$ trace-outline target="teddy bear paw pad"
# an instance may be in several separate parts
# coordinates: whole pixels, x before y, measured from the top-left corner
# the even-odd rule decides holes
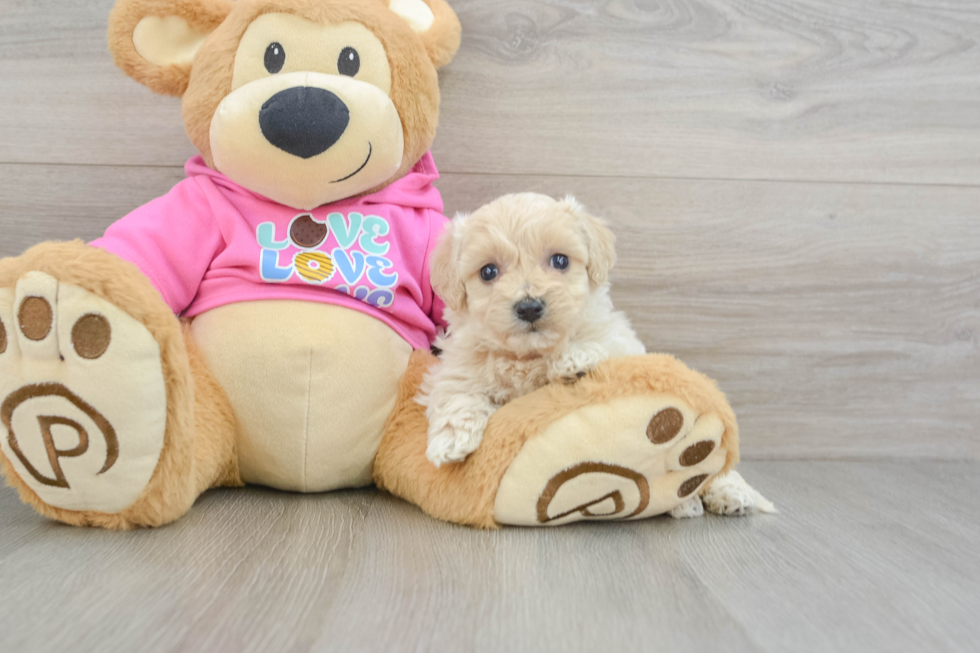
[[[159,346],[145,326],[108,302],[76,286],[61,283],[47,274],[32,271],[20,279],[14,288],[0,288],[0,447],[15,474],[43,501],[57,508],[117,513],[133,504],[150,480],[162,450],[166,420],[166,393]]]
[[[646,395],[617,398],[604,403],[585,406],[557,420],[527,442],[507,470],[497,491],[494,516],[499,523],[515,525],[556,525],[587,519],[637,519],[666,513],[688,503],[712,476],[723,468],[727,455],[720,443],[725,428],[717,416],[699,414],[684,402],[670,395]]]

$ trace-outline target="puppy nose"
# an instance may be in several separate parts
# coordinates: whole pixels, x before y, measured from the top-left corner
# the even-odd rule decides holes
[[[338,141],[348,126],[350,115],[347,105],[335,94],[325,89],[302,86],[287,89],[277,93],[264,103],[259,113],[259,121],[262,133],[269,142],[276,147],[300,158],[307,159],[324,152]]]
[[[530,298],[526,298],[515,304],[514,309],[515,313],[521,320],[532,324],[543,316],[545,306],[543,302],[537,299]]]

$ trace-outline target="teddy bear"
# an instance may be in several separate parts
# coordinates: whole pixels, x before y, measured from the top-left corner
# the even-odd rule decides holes
[[[119,0],[109,16],[108,43],[118,68],[156,93],[180,96],[186,132],[200,153],[186,164],[186,176],[170,192],[125,216],[95,242],[47,242],[0,262],[0,460],[5,478],[37,512],[65,523],[117,529],[159,526],[177,520],[207,488],[259,484],[288,491],[317,492],[375,484],[442,520],[478,527],[557,525],[584,519],[636,519],[669,512],[704,492],[739,460],[735,415],[714,382],[665,354],[609,360],[573,384],[549,386],[505,405],[490,421],[482,447],[464,462],[436,467],[427,460],[425,411],[415,400],[422,377],[436,361],[429,348],[441,323],[443,304],[433,291],[428,272],[431,251],[447,224],[430,152],[439,114],[438,69],[452,59],[460,43],[460,23],[445,0]]]

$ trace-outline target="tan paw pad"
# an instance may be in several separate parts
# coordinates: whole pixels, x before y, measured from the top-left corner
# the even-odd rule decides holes
[[[582,518],[609,517],[628,518],[642,512],[648,506],[650,498],[649,484],[643,475],[631,469],[616,465],[588,462],[573,466],[554,476],[548,483],[538,499],[537,508],[537,520],[541,525],[578,513]],[[592,475],[604,475],[610,478],[603,479],[604,487],[598,492],[588,486],[596,482],[598,477]],[[601,495],[584,503],[578,503],[582,496]]]
[[[525,444],[502,478],[495,502],[495,519],[501,523],[520,525],[557,525],[585,519],[635,519],[665,513],[675,508],[700,489],[708,479],[722,468],[727,454],[720,446],[724,429],[720,420],[714,415],[699,415],[685,403],[668,394],[617,398],[606,403],[586,406],[556,421]]]
[[[57,508],[117,513],[134,504],[150,480],[162,451],[166,420],[166,393],[159,346],[144,325],[110,303],[78,287],[62,284],[49,275],[33,272],[24,276],[14,289],[0,289],[0,323],[4,325],[4,347],[0,362],[0,446],[13,472],[45,502]]]

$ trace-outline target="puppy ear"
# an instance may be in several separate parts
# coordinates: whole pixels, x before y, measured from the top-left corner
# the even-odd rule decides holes
[[[430,59],[437,69],[451,62],[459,47],[461,36],[461,27],[457,16],[450,6],[443,0],[388,0],[389,9],[406,21],[422,40]]]
[[[430,262],[430,280],[434,291],[443,301],[447,307],[455,311],[461,311],[466,305],[466,292],[463,280],[459,273],[458,262],[461,234],[460,218],[456,218],[448,227],[439,240],[433,252]]]
[[[118,0],[109,17],[108,38],[110,50],[117,66],[134,79],[157,93],[168,95],[181,96],[186,90],[190,76],[193,58],[208,35],[222,23],[233,7],[231,0]]]
[[[604,221],[587,213],[583,206],[573,197],[569,195],[562,200],[562,204],[577,218],[586,238],[588,255],[587,270],[591,285],[596,288],[607,282],[609,272],[616,263],[615,242],[615,237]]]

